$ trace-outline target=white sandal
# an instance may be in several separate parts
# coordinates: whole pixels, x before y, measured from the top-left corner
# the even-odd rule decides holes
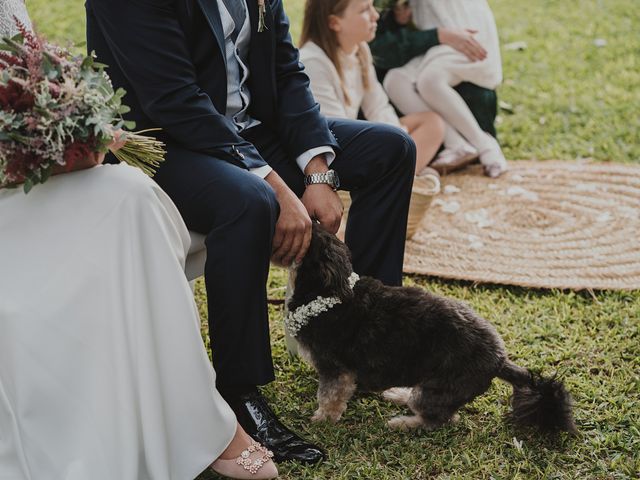
[[[464,168],[473,162],[478,156],[478,151],[470,146],[463,146],[456,148],[446,148],[438,154],[434,160],[428,165],[436,170],[441,174],[445,174]]]

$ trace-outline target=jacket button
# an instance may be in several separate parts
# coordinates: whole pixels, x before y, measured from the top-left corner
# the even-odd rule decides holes
[[[243,154],[239,151],[235,145],[231,147],[231,154],[236,158],[242,160],[245,158]]]

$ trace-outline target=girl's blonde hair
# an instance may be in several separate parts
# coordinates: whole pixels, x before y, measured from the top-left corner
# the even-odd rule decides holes
[[[318,45],[325,53],[329,58],[335,67],[339,76],[344,97],[347,105],[351,105],[351,102],[344,84],[344,77],[341,65],[339,59],[339,45],[335,33],[329,27],[328,21],[330,15],[342,16],[349,4],[352,0],[306,0],[300,42],[300,47],[310,41]],[[363,48],[359,47],[357,52],[357,56],[360,66],[362,79],[365,90],[369,89],[369,81],[368,77],[369,61]]]

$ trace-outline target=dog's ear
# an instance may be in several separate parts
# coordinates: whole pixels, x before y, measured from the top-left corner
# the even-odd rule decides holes
[[[320,226],[314,225],[312,235],[312,241],[314,252],[317,256],[317,267],[319,268],[322,285],[324,289],[344,301],[349,299],[354,295],[349,284],[349,279],[352,269],[350,258],[350,253],[346,245],[333,235],[323,230]]]
[[[349,284],[349,279],[350,272],[346,271],[341,265],[331,264],[332,265],[327,265],[323,277],[325,281],[324,287],[343,302],[352,298],[353,296],[353,292]]]

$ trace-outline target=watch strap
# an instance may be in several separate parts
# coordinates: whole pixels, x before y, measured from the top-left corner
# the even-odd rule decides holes
[[[320,173],[313,173],[305,176],[304,181],[305,186],[316,184],[326,184],[330,186],[335,190],[337,189],[335,172],[331,170]]]

